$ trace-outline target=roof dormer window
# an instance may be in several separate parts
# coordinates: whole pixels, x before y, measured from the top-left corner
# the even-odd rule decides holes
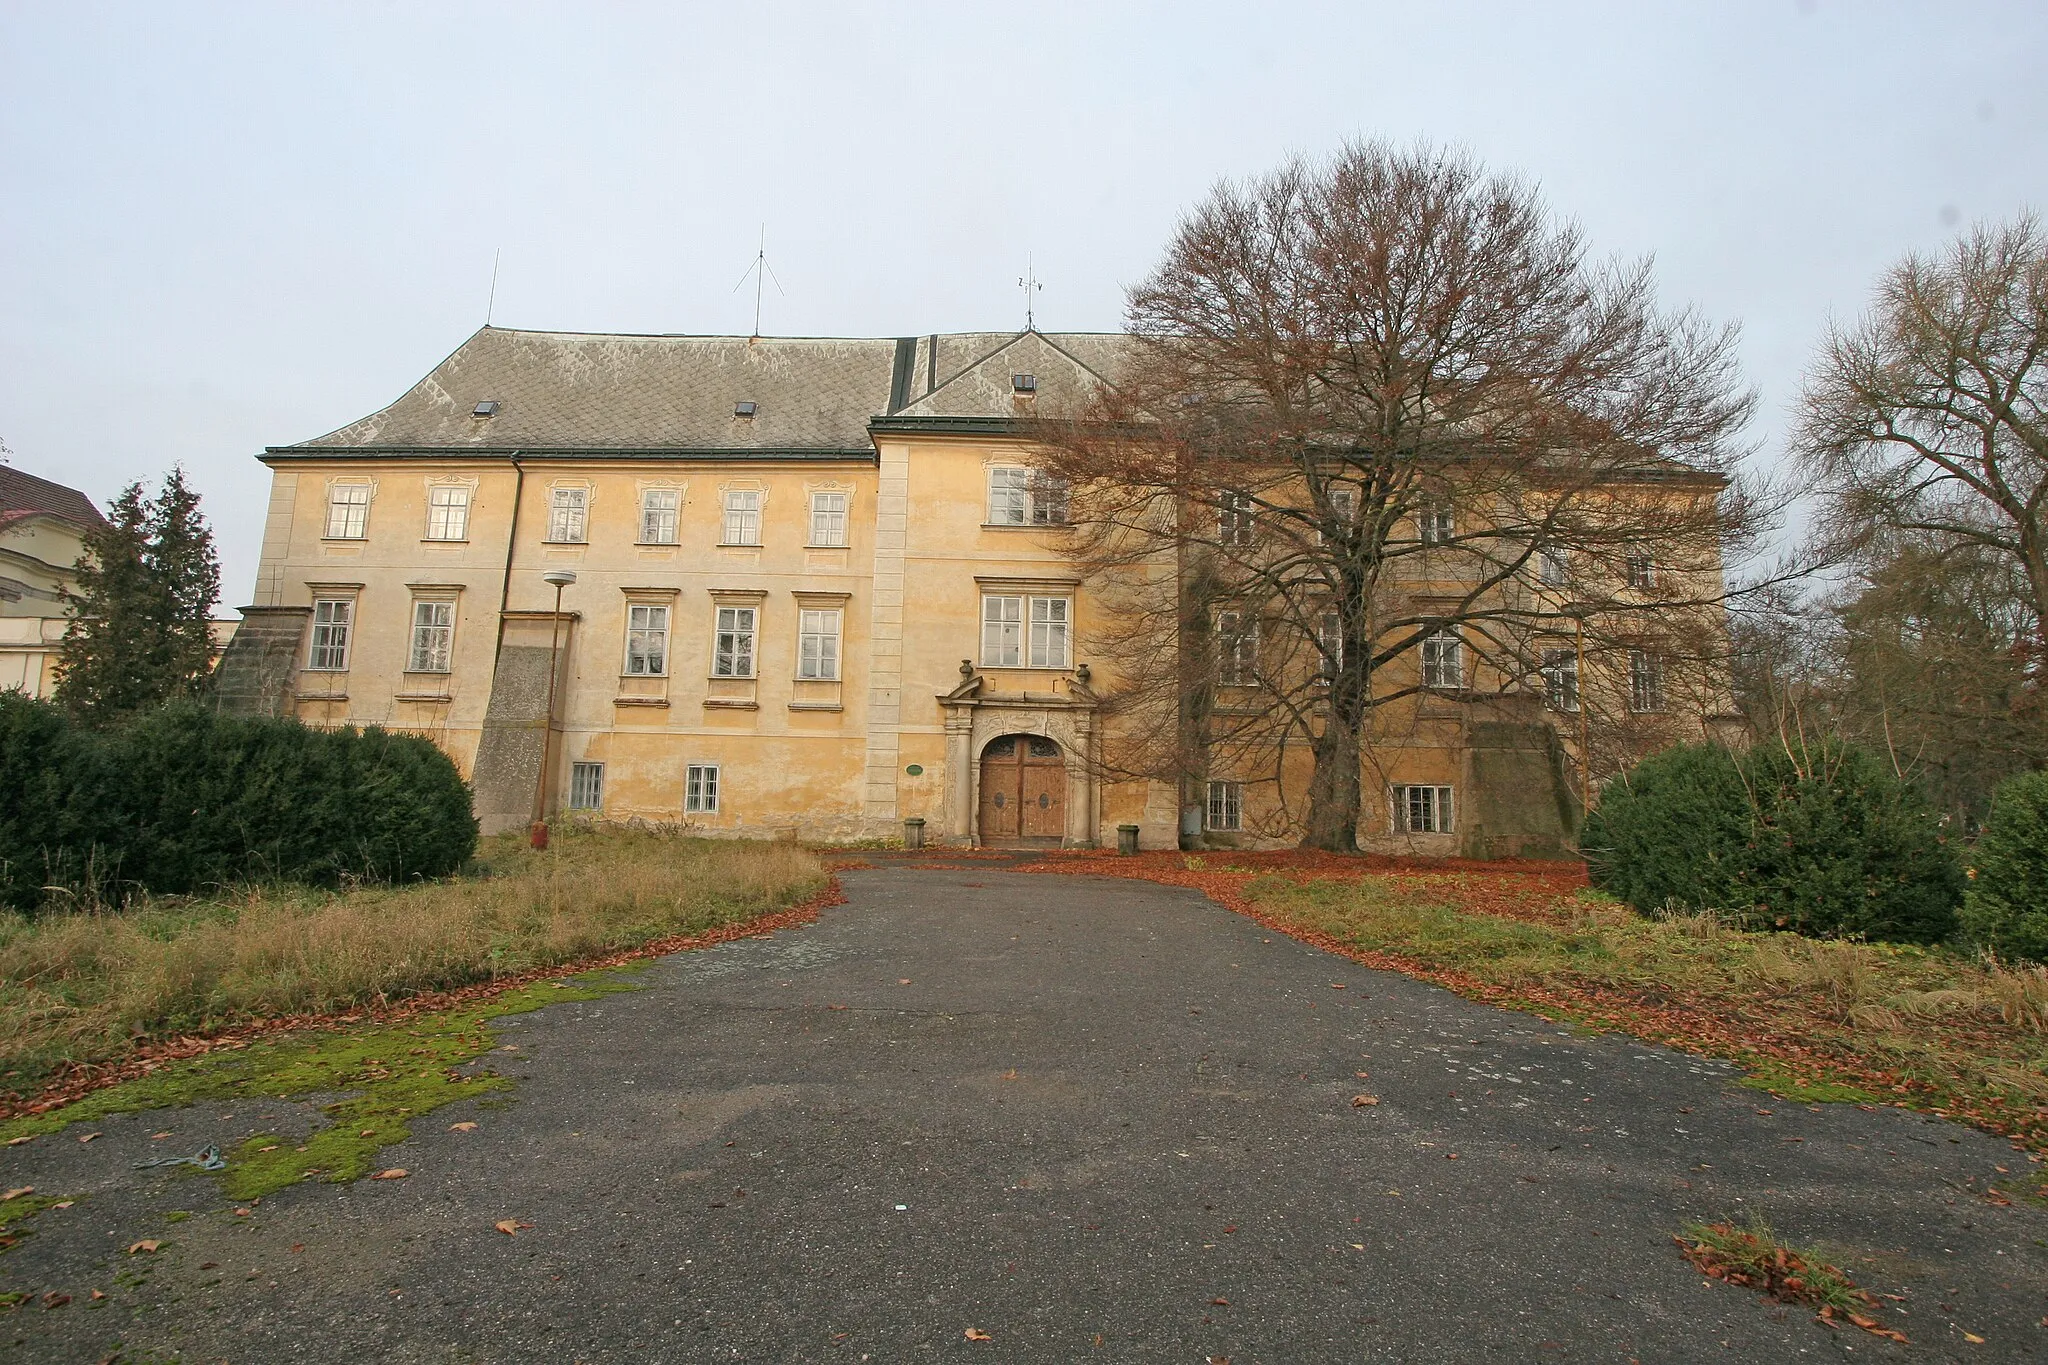
[[[1018,373],[1012,375],[1012,383],[1013,393],[1022,396],[1029,396],[1035,394],[1038,382],[1035,375],[1026,373]]]
[[[739,418],[752,418],[756,415],[758,408],[756,403],[752,401],[739,401],[734,404],[734,417]]]
[[[481,418],[488,418],[494,416],[498,410],[499,405],[497,400],[486,399],[478,402],[473,409],[473,416]]]

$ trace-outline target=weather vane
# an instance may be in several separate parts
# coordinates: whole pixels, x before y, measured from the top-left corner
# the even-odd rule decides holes
[[[1038,280],[1035,274],[1035,257],[1027,257],[1027,275],[1018,279],[1017,286],[1025,292],[1027,308],[1027,331],[1035,331],[1034,294],[1042,290],[1043,286]]]

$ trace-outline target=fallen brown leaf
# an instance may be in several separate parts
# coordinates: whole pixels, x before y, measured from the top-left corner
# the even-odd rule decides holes
[[[370,1177],[375,1180],[390,1180],[403,1179],[409,1177],[409,1171],[404,1168],[389,1168],[378,1172]]]
[[[463,1121],[451,1125],[449,1131],[462,1132],[476,1131],[479,1125],[473,1121]]]
[[[994,1340],[993,1335],[978,1328],[968,1327],[963,1334],[966,1340],[980,1342],[985,1342]]]
[[[1366,1094],[1360,1094],[1353,1097],[1351,1101],[1352,1107],[1365,1107],[1378,1105],[1379,1101],[1377,1096]]]
[[[11,1147],[21,1145],[33,1141],[37,1135],[32,1134],[13,1138],[8,1140],[6,1145]]]
[[[58,1210],[67,1209],[74,1206],[75,1200],[66,1200],[55,1202],[51,1207]]]
[[[126,1253],[132,1255],[138,1253],[156,1253],[162,1244],[160,1239],[143,1239],[128,1246]]]
[[[96,1301],[107,1297],[103,1292],[96,1289],[90,1290],[90,1299]]]
[[[1963,1335],[1966,1340],[1974,1344],[1983,1344],[1987,1341],[1985,1338],[1969,1331],[1964,1331]]]
[[[172,1132],[164,1131],[152,1134],[150,1140],[154,1141],[166,1139],[172,1136]]]
[[[9,1201],[33,1193],[35,1186],[24,1186],[6,1190],[4,1194],[0,1194],[0,1202]]]
[[[503,1219],[494,1224],[495,1229],[509,1236],[514,1236],[520,1229],[530,1229],[534,1226],[532,1223],[510,1219]]]
[[[1214,1306],[1228,1306],[1230,1301],[1226,1298],[1218,1296],[1213,1298],[1210,1302]]]
[[[359,1132],[359,1137],[363,1138],[367,1138],[375,1136],[375,1129],[366,1129]]]
[[[241,1217],[247,1217],[252,1215],[252,1209],[245,1207],[239,1207],[234,1210],[234,1216]]]
[[[88,1143],[102,1136],[102,1132],[92,1132],[80,1136],[77,1140],[80,1144]]]
[[[57,1291],[50,1291],[41,1298],[42,1306],[47,1310],[61,1307],[71,1302],[71,1296]]]

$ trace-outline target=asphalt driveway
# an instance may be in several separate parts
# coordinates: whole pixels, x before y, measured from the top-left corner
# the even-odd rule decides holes
[[[647,989],[505,1019],[497,1069],[521,1079],[510,1105],[444,1108],[387,1159],[413,1172],[403,1181],[296,1185],[237,1218],[205,1175],[131,1169],[165,1127],[193,1145],[315,1122],[314,1108],[276,1102],[229,1118],[210,1108],[100,1120],[101,1141],[44,1140],[0,1154],[6,1181],[89,1196],[0,1259],[0,1288],[72,1293],[65,1308],[22,1307],[0,1323],[13,1358],[94,1363],[125,1342],[124,1360],[547,1362],[923,1360],[1200,1362],[1913,1359],[2048,1358],[2048,1213],[1990,1204],[1974,1193],[2026,1159],[1993,1137],[1899,1111],[1793,1105],[1736,1085],[1729,1067],[1614,1039],[1591,1039],[1310,950],[1185,891],[1140,883],[1004,871],[884,869],[843,874],[850,901],[808,928],[665,959],[646,971]],[[1761,1211],[1791,1240],[1828,1244],[1869,1288],[1905,1296],[1892,1316],[1912,1346],[1834,1328],[1691,1272],[1670,1241],[1681,1221]],[[171,1238],[139,1284],[121,1247],[141,1235]],[[506,1217],[533,1225],[508,1238],[492,1226]],[[168,1209],[196,1214],[163,1232]]]

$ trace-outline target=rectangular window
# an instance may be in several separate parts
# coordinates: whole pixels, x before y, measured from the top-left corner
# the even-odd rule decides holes
[[[849,495],[844,492],[827,492],[813,492],[810,504],[810,545],[818,547],[842,547],[848,544],[848,513]]]
[[[329,489],[329,505],[325,539],[360,539],[366,536],[367,514],[371,490],[367,484],[338,484]]]
[[[1068,518],[1068,485],[1064,480],[1042,473],[1034,473],[1030,486],[1030,518],[1033,525],[1066,525]]]
[[[1254,501],[1248,493],[1224,492],[1218,498],[1218,542],[1226,546],[1248,546],[1252,543],[1254,520]]]
[[[763,494],[758,490],[727,490],[723,498],[723,516],[722,543],[728,545],[756,546],[761,544],[761,510]]]
[[[414,603],[411,645],[407,672],[446,673],[450,671],[454,609],[453,601],[420,600]]]
[[[347,667],[354,600],[350,598],[315,599],[312,623],[311,644],[307,667],[314,671],[345,671]]]
[[[569,809],[594,812],[601,810],[604,764],[592,762],[577,762],[572,764],[569,800]]]
[[[799,645],[797,678],[809,680],[835,680],[839,678],[839,660],[842,612],[837,609],[804,609],[799,612]]]
[[[1422,643],[1422,685],[1427,688],[1444,689],[1458,689],[1464,685],[1461,638],[1453,632],[1443,632],[1424,639]]]
[[[463,486],[436,486],[429,489],[428,524],[425,539],[440,541],[461,541],[467,539],[467,518],[469,509],[470,489]]]
[[[587,543],[587,513],[589,493],[588,488],[555,488],[550,490],[550,513],[547,541],[551,543]]]
[[[640,543],[653,545],[672,545],[678,543],[680,491],[675,489],[648,489],[643,492],[641,512]]]
[[[1030,600],[1030,667],[1063,669],[1069,666],[1071,625],[1070,618],[1071,599],[1051,597],[1035,597]]]
[[[1218,658],[1217,681],[1223,686],[1248,686],[1256,682],[1258,647],[1258,627],[1256,619],[1238,611],[1218,612],[1216,623]]]
[[[1542,651],[1541,672],[1545,685],[1546,706],[1555,711],[1571,713],[1579,709],[1579,683],[1577,654],[1574,648],[1547,648]]]
[[[1540,583],[1550,586],[1561,586],[1567,584],[1569,577],[1569,567],[1566,552],[1561,548],[1546,546],[1538,551],[1538,574]]]
[[[1453,788],[1446,786],[1410,786],[1394,786],[1392,802],[1396,832],[1449,834],[1453,832]]]
[[[670,609],[667,605],[629,604],[626,661],[625,673],[636,676],[660,676],[667,673]]]
[[[1638,550],[1629,552],[1625,561],[1626,582],[1629,587],[1637,589],[1650,589],[1656,586],[1656,565],[1651,555],[1647,551]]]
[[[753,607],[718,607],[716,613],[716,626],[712,674],[716,677],[749,678],[755,676],[755,650],[757,619],[757,609]]]
[[[1023,634],[1022,625],[1026,599],[1022,596],[992,595],[983,597],[982,664],[1006,668],[1021,666],[1023,661]]]
[[[1443,506],[1423,509],[1418,515],[1418,526],[1421,543],[1425,545],[1449,544],[1455,537],[1455,519],[1451,509]]]
[[[1242,829],[1243,784],[1238,781],[1209,781],[1207,788],[1206,828],[1213,831],[1237,831]]]
[[[1646,650],[1636,649],[1630,651],[1630,710],[1637,713],[1656,713],[1666,710],[1663,661],[1658,655]]]
[[[1342,485],[1326,486],[1324,491],[1329,510],[1328,518],[1343,535],[1349,535],[1356,527],[1358,500],[1357,489]],[[1319,543],[1328,544],[1332,540],[1327,525],[1318,529],[1317,536]]]
[[[1318,626],[1317,639],[1319,659],[1318,674],[1321,681],[1326,684],[1333,681],[1342,668],[1344,657],[1342,622],[1339,612],[1331,611],[1322,614]]]
[[[719,811],[719,766],[693,764],[686,767],[685,813],[714,814]]]
[[[1025,525],[1031,521],[1031,471],[1022,468],[996,467],[989,470],[988,522],[992,525]]]

